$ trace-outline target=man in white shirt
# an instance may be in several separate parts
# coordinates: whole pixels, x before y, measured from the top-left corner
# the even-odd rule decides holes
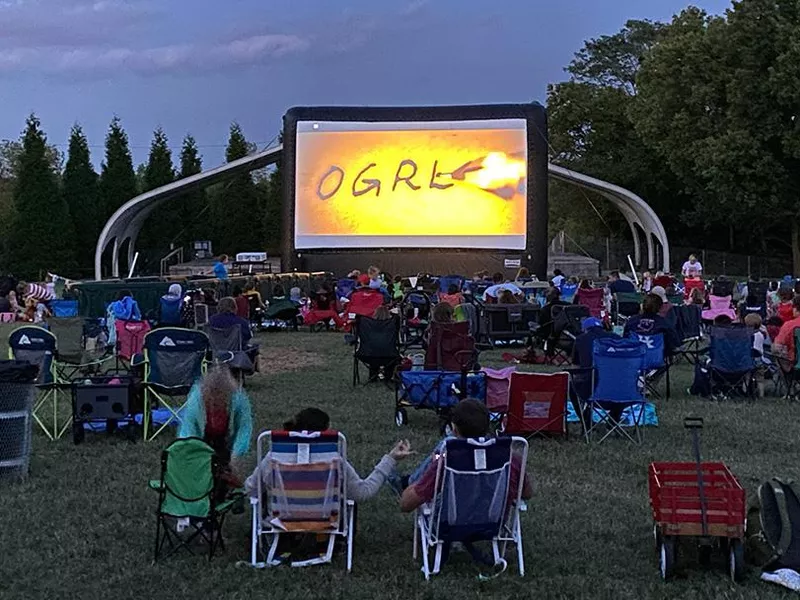
[[[519,298],[524,297],[524,294],[519,287],[512,283],[505,281],[502,273],[498,272],[493,275],[493,285],[486,289],[483,295],[484,302],[491,301],[497,301],[497,298],[501,290],[507,290]]]
[[[703,267],[694,254],[691,254],[688,259],[682,266],[682,276],[687,277],[690,271],[694,271],[698,276],[702,276]]]

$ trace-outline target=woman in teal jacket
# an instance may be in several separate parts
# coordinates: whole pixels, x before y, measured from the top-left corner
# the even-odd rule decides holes
[[[239,461],[249,450],[253,427],[251,406],[249,398],[243,389],[238,386],[228,368],[223,365],[214,367],[206,376],[192,387],[186,404],[181,414],[181,423],[178,434],[178,438],[197,437],[202,439],[214,449],[222,468],[222,479],[228,487],[240,487],[241,482]]]

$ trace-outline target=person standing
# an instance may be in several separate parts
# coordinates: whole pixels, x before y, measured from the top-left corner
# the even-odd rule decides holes
[[[682,265],[682,275],[685,277],[689,276],[690,271],[694,271],[698,277],[702,275],[703,268],[701,263],[697,259],[696,255],[691,254],[686,262]]]
[[[213,268],[213,274],[217,279],[222,280],[228,280],[228,270],[227,266],[229,263],[229,259],[226,254],[222,254],[214,265]]]

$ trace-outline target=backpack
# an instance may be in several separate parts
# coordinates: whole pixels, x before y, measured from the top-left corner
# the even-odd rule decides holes
[[[800,495],[792,482],[773,477],[759,486],[757,500],[753,501],[748,512],[747,527],[747,551],[752,560],[761,567],[763,571],[770,572],[780,569],[790,569],[800,572]]]

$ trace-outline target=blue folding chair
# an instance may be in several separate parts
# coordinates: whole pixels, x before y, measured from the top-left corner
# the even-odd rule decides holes
[[[597,443],[601,443],[613,434],[617,433],[636,443],[641,443],[644,420],[646,400],[642,393],[641,378],[645,369],[647,351],[645,345],[634,339],[600,338],[594,342],[593,353],[594,376],[593,391],[587,402],[587,408],[584,412],[592,417],[587,425],[586,432],[587,443],[591,441],[595,431],[602,426],[607,426],[607,430]],[[627,408],[633,413],[632,424],[634,431],[633,436],[626,430],[623,415]]]
[[[563,283],[560,289],[561,293],[560,298],[563,302],[571,303],[578,289],[578,284]]]
[[[719,399],[728,399],[733,396],[744,397],[755,397],[755,372],[756,366],[753,354],[753,330],[743,325],[734,325],[712,327],[710,331],[709,362],[708,366],[711,379],[711,387],[712,397]]]
[[[669,375],[670,367],[669,357],[665,355],[665,343],[663,334],[651,334],[645,335],[631,332],[629,336],[632,339],[641,343],[645,346],[644,373],[644,380],[647,391],[656,397],[660,397],[657,387],[661,379],[665,379],[665,394],[666,398],[670,398],[670,379]]]
[[[337,300],[343,298],[348,298],[352,292],[356,288],[357,281],[353,279],[341,279],[337,281],[336,288],[336,296]]]
[[[477,542],[491,542],[492,558],[486,561],[499,572],[505,571],[507,563],[504,557],[508,544],[516,545],[519,574],[524,576],[524,565],[520,519],[528,445],[527,441],[519,436],[485,439],[448,439],[438,462],[434,498],[416,510],[415,519],[413,555],[417,559],[419,547],[422,552],[423,572],[427,580],[431,574],[438,574],[453,542],[459,542],[464,544],[476,560],[485,558],[471,545]],[[432,550],[434,554],[432,569],[429,554]]]
[[[456,286],[460,292],[463,288],[464,282],[464,278],[459,275],[447,275],[439,278],[438,281],[439,287],[438,289],[440,294],[447,294],[449,289],[450,285],[456,285]]]

